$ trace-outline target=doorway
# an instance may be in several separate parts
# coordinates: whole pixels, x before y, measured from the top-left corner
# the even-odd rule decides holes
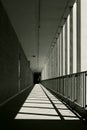
[[[33,76],[34,78],[33,77],[34,81],[34,84],[36,84],[40,83],[41,79],[41,72],[35,72]]]

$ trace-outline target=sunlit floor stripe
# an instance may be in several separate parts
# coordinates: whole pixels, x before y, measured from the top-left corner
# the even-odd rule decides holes
[[[49,99],[45,98],[47,99],[41,98],[28,98],[25,100],[31,100],[32,101],[36,100],[43,101],[49,101]]]
[[[40,113],[45,114],[58,115],[55,110],[56,109],[46,109],[34,108],[25,108],[23,106],[19,112],[28,113],[33,113],[42,114]]]
[[[46,97],[37,96],[39,97],[35,96],[32,96],[34,97],[27,97],[27,99],[35,99],[33,98],[38,99],[49,99]]]
[[[49,99],[48,101],[38,100],[32,100],[34,101],[30,100],[26,100],[26,102],[31,102],[29,103],[33,102],[37,102],[35,103],[39,102],[46,103],[50,103]]]
[[[41,104],[29,103],[24,103],[23,106],[27,106],[30,107],[28,106],[32,107],[30,106],[35,107],[46,107],[53,108],[52,104]]]
[[[56,101],[52,100],[54,104],[58,104],[56,103],[61,104],[63,103],[58,100]]]
[[[75,117],[77,118],[73,117],[64,117],[65,120],[79,120],[79,118]]]
[[[30,95],[29,98],[35,98],[33,97],[42,98],[48,98],[46,96],[40,95],[41,96],[37,95],[33,94],[35,95]]]
[[[62,104],[55,104],[55,105],[59,110],[59,108],[64,109],[68,109],[66,106],[61,103]]]
[[[31,119],[29,120],[34,119],[40,119],[47,120],[45,119],[50,120],[60,120],[60,117],[58,116],[46,116],[38,115],[34,115],[30,114],[32,115],[28,114],[30,115],[26,114],[18,114],[15,119]]]
[[[75,116],[76,118],[76,115],[69,110],[60,110],[59,108],[59,112],[64,116]]]
[[[15,119],[40,119],[59,120],[61,119],[58,114],[55,110],[53,106],[48,98],[44,92],[44,91],[47,93],[47,94],[55,105],[58,110],[61,114],[65,120],[79,120],[79,118],[72,112],[59,100],[45,88],[41,85],[37,84],[35,86],[29,95],[26,99],[24,103],[19,111],[20,112],[16,115]],[[44,90],[43,92],[43,88]]]

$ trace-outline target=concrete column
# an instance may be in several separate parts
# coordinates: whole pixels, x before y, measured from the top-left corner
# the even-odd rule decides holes
[[[80,4],[80,0],[77,0],[77,72],[80,72],[81,70],[81,13]]]
[[[53,50],[51,50],[51,78],[53,78]]]
[[[48,73],[48,78],[50,78],[50,58],[49,56],[48,68],[49,68]]]
[[[55,77],[57,77],[57,52],[56,51],[57,45],[55,43],[54,53],[55,62],[54,60],[55,63]]]
[[[46,79],[48,79],[48,60],[46,63]]]
[[[48,76],[50,79],[50,55],[49,58],[48,65],[49,71],[48,69],[49,73],[48,71]]]
[[[57,58],[58,60],[57,55],[57,38],[56,41],[56,48],[55,49],[56,53],[55,51],[56,55],[56,78],[58,76],[57,71],[58,73],[58,67]]]
[[[51,77],[51,53],[50,55],[50,79]]]
[[[60,73],[59,71],[60,67],[59,69],[60,64],[59,53],[60,48],[59,45],[59,38],[58,36],[57,43],[57,75],[58,77]]]
[[[65,23],[63,26],[63,75],[65,75]]]
[[[61,76],[61,33],[59,36],[59,76]]]
[[[67,75],[67,22],[66,20],[65,27],[65,75]]]
[[[55,74],[56,64],[56,58],[55,51],[55,47],[54,45],[53,55],[53,59],[54,59],[53,63],[54,71],[54,76],[55,78]]]
[[[60,53],[61,57],[61,77],[63,74],[63,29],[62,27],[61,34],[61,55]]]
[[[57,38],[56,45],[56,75],[58,78],[58,40]]]
[[[53,47],[52,54],[52,78],[54,78],[54,49]]]
[[[51,78],[53,78],[53,58],[52,51],[54,50],[51,50]]]
[[[70,74],[73,73],[73,9],[71,9],[70,16]]]
[[[52,70],[51,69],[52,69],[51,64],[51,50],[50,52],[50,77],[51,79],[51,74]]]
[[[69,13],[67,20],[67,74],[70,74],[70,15]]]

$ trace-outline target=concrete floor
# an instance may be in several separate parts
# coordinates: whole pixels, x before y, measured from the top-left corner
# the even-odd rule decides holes
[[[20,109],[16,117],[14,118],[17,119],[45,119],[43,120],[47,119],[52,120],[50,119],[55,120],[79,120],[79,118],[72,112],[60,101],[46,89],[40,84],[36,84],[33,89],[31,93],[29,95]]]
[[[63,130],[68,129],[72,130],[75,129],[79,129],[83,130],[87,129],[86,123],[80,120],[80,117],[73,112],[68,108],[68,106],[58,99],[52,94],[43,86],[41,84],[37,84],[33,87],[32,91],[28,90],[23,94],[18,97],[2,109],[1,114],[0,114],[2,117],[0,121],[1,121],[1,128],[4,129],[4,127],[13,129],[16,128],[14,129],[28,130],[26,129],[35,130],[44,130],[48,129],[53,130],[59,130],[57,129]]]

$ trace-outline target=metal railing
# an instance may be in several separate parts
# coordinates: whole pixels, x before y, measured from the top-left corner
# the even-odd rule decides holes
[[[42,84],[45,86],[46,86],[51,89],[52,89],[63,96],[71,100],[71,101],[76,103],[82,107],[86,108],[87,106],[87,71],[83,72],[81,72],[72,74],[59,77],[45,80],[42,80]]]

